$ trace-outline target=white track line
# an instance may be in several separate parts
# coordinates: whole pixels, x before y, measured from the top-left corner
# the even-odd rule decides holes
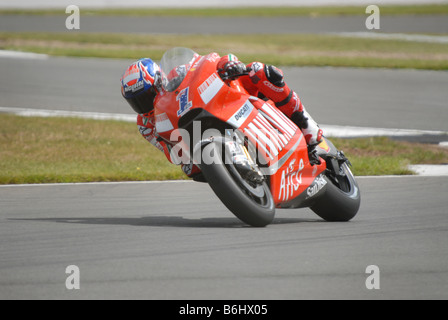
[[[41,54],[28,52],[15,51],[5,50],[0,50],[0,58],[13,58],[26,59],[30,59],[43,60],[48,59],[49,56],[45,54]]]
[[[411,129],[382,128],[363,127],[349,126],[325,125],[321,125],[322,129],[326,136],[333,137],[341,137],[345,138],[354,137],[361,137],[384,136],[409,136],[432,135],[448,135],[448,132],[440,131],[419,130]]]
[[[94,186],[109,185],[144,184],[150,184],[173,183],[191,183],[195,181],[191,180],[167,180],[165,181],[156,180],[152,181],[125,181],[119,182],[121,181],[113,182],[91,182],[69,183],[50,183],[44,184],[46,183],[32,184],[12,184],[0,185],[0,188],[11,187],[37,187],[41,186],[45,187],[49,187],[80,186]]]
[[[416,173],[421,176],[448,176],[448,165],[410,165],[409,164],[408,169]]]
[[[113,182],[96,182],[74,183],[59,183],[37,184],[18,184],[0,185],[0,189],[3,188],[35,187],[65,187],[88,186],[129,185],[140,184],[165,184],[188,183],[196,183],[192,180],[168,180],[164,181],[135,181]],[[420,178],[424,178],[429,176],[423,175],[385,175],[383,176],[355,176],[356,180],[377,179],[397,179]],[[448,175],[431,175],[428,177],[435,178],[443,178]]]
[[[103,120],[114,120],[130,122],[136,122],[137,118],[137,115],[129,114],[116,114],[110,113],[88,112],[71,111],[59,110],[39,109],[23,108],[16,108],[0,107],[0,113],[8,113],[26,117],[72,117],[88,119]]]
[[[333,137],[344,137],[342,138],[357,137],[386,136],[408,136],[431,135],[448,135],[448,132],[438,131],[419,130],[405,129],[385,128],[359,127],[353,126],[324,125],[320,125],[326,136]],[[86,112],[42,109],[20,108],[16,108],[0,107],[0,113],[9,113],[26,117],[74,117],[101,120],[116,120],[136,123],[136,115],[130,114],[116,114],[110,113]]]
[[[165,184],[188,183],[196,183],[192,180],[167,180],[165,181],[135,181],[113,182],[101,182],[67,183],[59,183],[37,184],[12,184],[0,185],[0,189],[3,188],[8,188],[31,187],[57,187],[96,186],[121,185],[147,184]],[[396,176],[392,175],[385,175],[383,176],[358,176],[354,177],[358,180],[373,179],[398,179],[417,178],[421,178],[426,177],[421,175],[400,175]],[[441,176],[431,176],[434,177],[443,177]]]
[[[437,43],[441,43],[443,44],[448,43],[448,36],[430,35],[413,34],[393,33],[369,32],[341,32],[337,33],[329,33],[331,34],[343,37],[368,38],[372,39],[395,40],[412,41],[416,42]]]

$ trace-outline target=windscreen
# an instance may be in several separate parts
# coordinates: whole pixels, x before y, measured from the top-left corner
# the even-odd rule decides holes
[[[162,84],[165,90],[171,92],[175,90],[179,87],[186,75],[190,68],[192,63],[199,55],[191,49],[178,47],[169,50],[164,54],[161,60],[160,65],[162,77]]]

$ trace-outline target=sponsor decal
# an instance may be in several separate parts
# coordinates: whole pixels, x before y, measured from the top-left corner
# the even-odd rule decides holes
[[[246,104],[234,115],[234,119],[237,121],[247,114],[247,113],[250,109],[250,107]]]
[[[124,88],[123,90],[125,94],[130,92],[135,93],[144,89],[145,83],[152,85],[154,82],[154,77],[152,77],[145,66],[140,62],[133,64],[127,69],[122,78]]]
[[[275,160],[279,153],[289,142],[293,137],[295,133],[294,128],[289,124],[293,123],[285,117],[280,111],[268,104],[264,104],[263,108],[258,110],[259,112],[252,121],[244,130],[244,133],[253,139],[266,156],[273,161]]]
[[[215,72],[198,87],[198,92],[200,95],[205,104],[208,104],[216,95],[220,90],[224,84],[223,82]]]
[[[307,190],[307,199],[316,195],[327,183],[327,182],[323,176],[322,174],[315,179],[313,183]]]
[[[228,121],[230,123],[236,127],[237,128],[239,128],[245,121],[248,118],[252,111],[254,107],[249,101],[246,101],[244,105],[237,111],[232,115]]]
[[[326,151],[328,153],[330,150],[330,148],[325,139],[323,139],[321,143],[318,146],[322,149]]]
[[[171,122],[166,113],[161,113],[163,114],[159,114],[155,115],[155,123],[156,131],[160,133],[170,131],[174,129],[174,127]]]
[[[220,57],[218,53],[213,53],[209,55],[206,58],[206,60],[213,63],[214,62],[218,60],[219,58],[220,60]]]
[[[279,93],[284,91],[284,88],[277,87],[273,85],[273,84],[268,81],[264,81],[263,84],[272,90]]]
[[[276,129],[285,136],[287,140],[291,140],[295,133],[298,128],[289,118],[279,110],[269,104],[265,103],[262,108],[263,115],[273,126]]]
[[[181,117],[183,115],[192,107],[192,102],[188,100],[189,98],[189,86],[181,91],[180,92],[176,98],[176,101],[179,101],[179,109],[177,112],[177,116]]]
[[[125,93],[126,93],[130,92],[135,93],[142,90],[144,87],[144,83],[142,79],[134,84],[129,86],[128,84],[124,89]]]
[[[287,168],[287,169],[283,170],[281,180],[280,189],[278,197],[278,200],[286,201],[292,196],[294,192],[298,190],[302,182],[302,171],[304,168],[304,160],[300,158],[299,162],[298,169],[294,171],[295,167],[294,166],[296,159],[292,159]]]

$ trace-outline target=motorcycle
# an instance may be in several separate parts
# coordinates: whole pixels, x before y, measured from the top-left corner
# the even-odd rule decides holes
[[[350,221],[357,213],[360,206],[360,189],[349,167],[350,163],[342,151],[338,150],[326,136],[320,144],[309,150],[301,130],[270,101],[266,101],[249,95],[237,78],[225,83],[217,73],[217,66],[220,56],[215,53],[202,56],[187,48],[174,48],[164,54],[160,63],[162,90],[155,100],[155,126],[160,138],[172,145],[171,158],[174,163],[198,166],[204,179],[224,205],[240,220],[254,227],[265,227],[273,221],[276,208],[309,208],[326,221]]]

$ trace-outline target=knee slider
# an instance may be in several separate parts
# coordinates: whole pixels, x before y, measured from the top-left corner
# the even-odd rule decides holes
[[[269,65],[265,65],[264,70],[267,78],[269,82],[278,87],[284,87],[285,85],[283,73],[277,68],[275,66]]]

